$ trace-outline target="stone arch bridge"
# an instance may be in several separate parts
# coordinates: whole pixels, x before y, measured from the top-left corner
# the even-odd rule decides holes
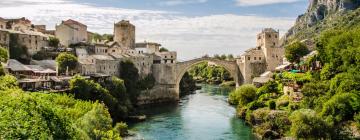
[[[234,79],[237,87],[241,85],[243,82],[243,76],[240,70],[238,65],[237,65],[236,61],[228,61],[211,58],[199,58],[191,60],[182,62],[180,62],[176,63],[175,70],[175,74],[174,72],[175,78],[175,88],[177,95],[178,96],[179,96],[180,90],[180,82],[186,72],[193,66],[203,62],[211,62],[226,69],[231,75]]]

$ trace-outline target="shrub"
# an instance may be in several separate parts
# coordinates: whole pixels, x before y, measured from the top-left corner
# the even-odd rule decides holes
[[[290,119],[292,124],[290,129],[291,135],[297,138],[304,139],[325,139],[329,137],[329,126],[323,120],[323,119],[317,116],[316,115],[315,111],[308,109],[303,109],[296,111],[291,114]]]
[[[243,85],[234,91],[230,93],[229,98],[229,103],[232,104],[237,105],[244,106],[249,103],[255,100],[256,98],[256,87],[255,87],[252,85]]]
[[[358,94],[352,93],[344,93],[340,94],[341,93],[334,95],[331,99],[324,103],[323,108],[321,114],[323,117],[329,116],[333,117],[335,122],[339,122],[348,120],[352,120],[355,113],[356,112],[360,111],[360,98]]]

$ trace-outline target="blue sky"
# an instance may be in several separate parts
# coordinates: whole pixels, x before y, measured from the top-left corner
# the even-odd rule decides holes
[[[173,50],[178,52],[178,56],[180,61],[198,57],[207,54],[211,55],[218,54],[231,54],[238,56],[248,49],[255,46],[255,35],[264,28],[270,27],[279,30],[282,35],[293,25],[297,16],[305,12],[308,4],[308,0],[0,0],[0,17],[10,18],[21,17],[27,17],[35,24],[46,24],[48,29],[54,29],[56,24],[59,24],[62,20],[73,19],[88,25],[88,30],[93,32],[104,33],[113,33],[113,23],[123,19],[128,20],[136,26],[137,42],[149,41],[161,43],[163,47]]]

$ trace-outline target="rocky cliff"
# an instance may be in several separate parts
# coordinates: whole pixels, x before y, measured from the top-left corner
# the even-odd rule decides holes
[[[306,12],[298,17],[295,24],[288,32],[285,37],[286,40],[294,38],[302,39],[306,39],[315,33],[322,30],[321,26],[328,23],[324,23],[324,20],[335,20],[337,19],[333,19],[347,14],[355,10],[360,7],[360,0],[310,0],[310,3],[308,8]]]

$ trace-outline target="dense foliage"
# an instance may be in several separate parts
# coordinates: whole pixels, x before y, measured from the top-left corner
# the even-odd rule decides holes
[[[320,71],[309,71],[305,73],[295,73],[285,72],[277,73],[274,77],[275,81],[270,82],[257,89],[255,98],[252,92],[247,92],[246,97],[242,94],[230,94],[229,99],[230,103],[236,103],[241,98],[249,99],[244,103],[238,104],[238,115],[254,126],[255,132],[266,138],[279,138],[285,136],[289,136],[301,139],[355,139],[360,132],[359,113],[360,115],[360,32],[360,27],[357,28],[326,31],[316,38],[316,50],[320,53],[312,59],[320,62],[324,65]],[[270,118],[279,113],[284,115],[285,120],[274,127]],[[289,90],[290,87],[295,88],[302,88],[298,91],[293,91]],[[284,85],[288,91],[285,93]],[[238,90],[244,88],[240,87]]]
[[[309,52],[308,48],[302,43],[298,41],[297,41],[293,43],[292,43],[289,45],[285,47],[285,56],[288,61],[292,63],[298,63],[300,62],[300,58],[308,54]]]
[[[16,78],[11,76],[6,75],[1,77],[0,92],[0,139],[121,139],[121,130],[127,126],[123,124],[117,124],[115,128],[112,127],[113,123],[109,113],[104,105],[100,103],[77,100],[68,95],[63,94],[53,94],[33,93],[25,92],[18,88]]]
[[[54,37],[50,37],[48,41],[49,42],[49,46],[57,48],[59,46],[60,42],[60,40],[59,39]]]
[[[194,77],[197,80],[201,82],[214,83],[219,84],[217,83],[221,83],[225,81],[231,81],[232,79],[230,73],[224,68],[220,66],[210,65],[209,66],[207,62],[203,62],[199,64],[192,67],[189,71],[190,76]]]
[[[104,87],[97,83],[91,80],[88,80],[83,77],[79,76],[75,76],[74,78],[70,80],[70,87],[71,93],[74,93],[74,98],[79,99],[87,101],[100,101],[106,105],[110,112],[111,116],[115,121],[119,121],[127,117],[128,110],[131,108],[131,104],[129,100],[127,95],[125,86],[123,81],[115,77],[114,77],[110,80],[105,81]]]
[[[72,54],[68,53],[61,53],[56,57],[56,61],[58,65],[59,69],[59,71],[63,73],[66,72],[67,68],[70,71],[75,69],[77,65],[78,61],[77,57]]]

